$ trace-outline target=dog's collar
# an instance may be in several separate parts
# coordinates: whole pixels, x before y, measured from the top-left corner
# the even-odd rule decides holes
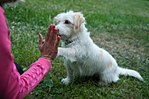
[[[66,40],[65,42],[65,46],[67,46],[71,44],[78,39],[73,39],[71,40]]]

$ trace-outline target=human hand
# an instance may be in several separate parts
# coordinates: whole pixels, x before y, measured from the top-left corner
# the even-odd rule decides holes
[[[58,50],[58,46],[60,42],[60,38],[57,33],[58,33],[58,31],[55,26],[54,24],[51,24],[48,30],[45,41],[43,41],[43,38],[41,34],[39,32],[39,49],[41,53],[42,57],[46,58],[50,60],[52,60],[56,57]]]

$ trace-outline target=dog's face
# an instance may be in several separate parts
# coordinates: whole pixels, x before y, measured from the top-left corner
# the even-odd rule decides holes
[[[78,33],[82,31],[81,26],[85,23],[85,19],[81,13],[80,12],[76,12],[71,11],[64,13],[62,13],[58,14],[54,19],[54,23],[55,23],[57,28],[59,31],[59,33],[58,33],[61,37],[62,40],[67,40],[72,37]]]

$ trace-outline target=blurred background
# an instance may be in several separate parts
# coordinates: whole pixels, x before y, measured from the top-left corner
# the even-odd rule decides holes
[[[86,20],[86,26],[91,33],[91,37],[96,44],[100,47],[105,49],[112,54],[117,61],[119,66],[136,70],[141,74],[145,81],[144,83],[130,77],[126,77],[122,76],[121,80],[108,86],[99,86],[97,81],[91,78],[77,79],[75,82],[68,86],[66,86],[61,83],[61,79],[66,76],[66,72],[62,58],[58,58],[53,61],[53,67],[51,71],[29,96],[26,97],[26,99],[105,99],[109,98],[120,99],[147,99],[149,96],[149,58],[149,0],[26,0],[26,3],[18,3],[13,6],[9,5],[5,5],[4,8],[11,34],[12,46],[12,51],[14,55],[15,60],[18,64],[22,65],[24,70],[28,69],[31,63],[33,63],[40,55],[38,48],[38,33],[40,32],[45,35],[50,24],[53,23],[53,19],[57,14],[71,10],[81,12],[83,13]]]

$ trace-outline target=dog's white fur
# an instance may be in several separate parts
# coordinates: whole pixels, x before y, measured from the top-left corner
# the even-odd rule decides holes
[[[85,18],[84,18],[82,13],[78,12],[68,11],[70,12],[62,13],[58,14],[55,18],[54,20],[57,28],[58,28],[59,32],[59,34],[64,42],[65,43],[63,47],[59,47],[58,50],[58,55],[56,56],[60,56],[64,57],[64,60],[65,66],[67,70],[67,77],[63,79],[62,80],[63,83],[67,85],[73,81],[76,76],[91,76],[95,74],[98,74],[100,78],[102,84],[108,84],[113,82],[117,82],[119,79],[119,75],[127,75],[135,77],[142,81],[143,81],[143,79],[139,73],[137,71],[123,68],[118,66],[117,62],[116,61],[107,51],[103,49],[98,47],[92,40],[90,37],[90,34],[85,26]]]

